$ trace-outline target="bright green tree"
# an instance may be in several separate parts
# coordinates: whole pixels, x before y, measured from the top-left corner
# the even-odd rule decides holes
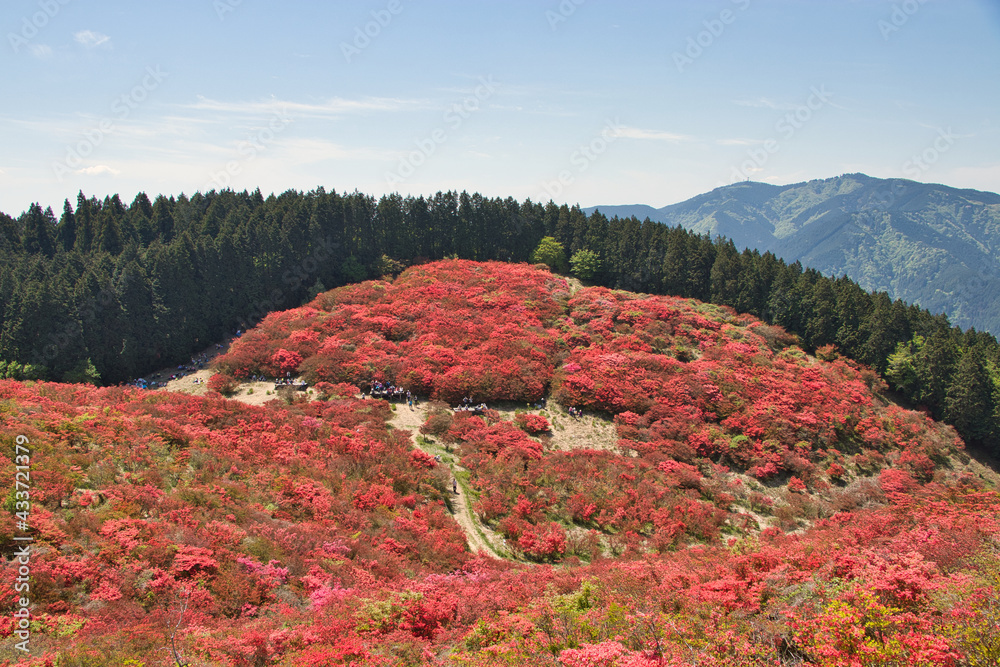
[[[554,271],[565,271],[566,265],[565,251],[563,245],[557,241],[554,237],[546,236],[540,242],[531,257],[531,261],[535,263],[543,263],[547,265]]]
[[[597,275],[600,269],[600,257],[594,252],[588,249],[582,249],[573,254],[570,260],[570,264],[574,275],[581,280],[591,280]]]

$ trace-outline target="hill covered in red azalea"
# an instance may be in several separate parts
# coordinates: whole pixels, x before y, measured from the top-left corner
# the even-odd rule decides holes
[[[453,260],[411,268],[393,282],[368,282],[327,292],[303,308],[271,314],[218,360],[219,371],[232,376],[300,374],[309,382],[394,383],[416,394],[454,404],[468,396],[475,402],[516,401],[534,403],[548,396],[558,406],[583,410],[614,421],[619,438],[617,451],[595,451],[584,440],[568,451],[551,451],[499,414],[441,413],[424,430],[458,447],[478,497],[477,513],[529,559],[555,561],[572,554],[588,560],[593,552],[656,549],[777,527],[791,530],[812,520],[874,502],[885,484],[900,489],[963,476],[962,444],[953,431],[919,413],[903,410],[879,395],[885,386],[876,374],[824,348],[817,358],[806,355],[784,331],[723,307],[683,299],[590,288],[574,292],[565,280],[537,267]]]
[[[1000,584],[1000,504],[992,473],[969,458],[952,429],[889,402],[879,376],[826,348],[808,356],[786,332],[720,306],[576,286],[538,267],[451,260],[410,268],[394,281],[366,282],[327,292],[302,308],[271,314],[217,361],[219,388],[256,375],[301,375],[322,400],[284,399],[253,407],[220,397],[37,383],[0,382],[7,496],[0,526],[6,544],[25,532],[17,524],[17,435],[30,450],[31,665],[559,665],[565,667],[648,667],[654,665],[993,665],[1000,656],[1000,617],[993,602]],[[449,485],[454,474],[481,530],[503,538],[502,559],[468,551]],[[0,585],[2,660],[17,660],[17,561],[8,559]],[[415,408],[357,396],[375,381],[402,386],[422,399]],[[603,424],[616,430],[617,446],[595,446],[585,435]],[[404,416],[423,424],[421,436],[393,427]],[[467,397],[488,407],[478,412],[448,409]]]

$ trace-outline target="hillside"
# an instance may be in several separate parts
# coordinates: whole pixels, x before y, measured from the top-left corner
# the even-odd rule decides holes
[[[449,260],[410,268],[393,282],[370,281],[325,292],[305,307],[273,313],[220,356],[211,386],[228,390],[254,373],[300,374],[314,383],[311,393],[285,392],[260,407],[220,397],[45,383],[0,382],[8,512],[16,510],[15,464],[30,466],[31,608],[31,665],[469,665],[532,664],[568,667],[683,665],[848,664],[992,664],[1000,647],[993,601],[999,581],[1000,502],[993,473],[967,457],[953,429],[891,404],[877,375],[824,349],[818,358],[805,354],[786,332],[734,311],[692,300],[590,288],[573,292],[565,280],[533,266]],[[14,661],[15,560],[3,569],[0,661]],[[360,396],[373,382],[396,383],[419,395],[417,407]],[[447,407],[468,396],[487,405],[480,415]],[[0,527],[6,542],[26,532],[5,512]],[[602,442],[606,428],[617,429],[617,445]],[[449,485],[454,473],[462,484],[456,499]]]
[[[473,403],[505,401],[529,405],[545,399],[615,419],[619,452],[597,451],[581,442],[582,451],[548,451],[499,414],[439,413],[424,430],[458,446],[479,497],[478,513],[529,558],[562,559],[566,547],[565,525],[590,529],[592,543],[611,535],[633,534],[641,550],[688,538],[713,538],[736,524],[762,529],[754,514],[729,514],[738,499],[749,509],[771,509],[756,493],[768,487],[791,485],[797,494],[789,497],[797,508],[782,525],[793,530],[806,514],[825,516],[852,494],[842,490],[882,469],[887,453],[913,478],[929,482],[940,463],[952,468],[962,445],[954,432],[886,401],[878,393],[885,386],[875,374],[824,349],[825,362],[805,355],[786,332],[725,308],[684,299],[636,295],[597,287],[571,293],[567,281],[528,265],[480,264],[457,260],[410,268],[392,283],[370,282],[329,291],[304,307],[270,315],[216,360],[218,370],[232,377],[300,375],[311,383],[395,384],[421,396],[455,405],[469,396]],[[615,480],[622,476],[635,478],[643,498],[623,496]],[[553,485],[552,479],[577,480]],[[908,432],[905,442],[893,435]]]
[[[858,173],[783,186],[752,182],[723,186],[687,201],[646,212],[649,219],[700,233],[727,236],[739,247],[770,251],[789,262],[797,261],[832,276],[848,275],[865,289],[879,291],[948,316],[954,324],[999,333],[1000,324],[1000,195],[899,179],[876,179]],[[646,217],[633,206],[604,206],[585,209],[588,213],[599,210],[606,215]]]
[[[407,267],[447,257],[524,263],[545,243],[552,266],[575,265],[578,276],[603,287],[693,298],[750,313],[797,335],[808,353],[833,344],[841,354],[879,370],[902,399],[953,425],[970,445],[1000,452],[1000,343],[988,333],[954,327],[947,318],[891,298],[884,292],[866,292],[849,278],[827,278],[814,269],[754,251],[739,252],[733,242],[634,218],[612,219],[563,206],[451,192],[422,197],[343,195],[320,188],[306,193],[291,191],[265,198],[259,193],[224,191],[151,200],[141,192],[127,208],[115,194],[100,201],[79,195],[75,209],[67,200],[60,219],[37,204],[16,219],[0,214],[0,377],[114,384],[136,380],[168,367],[185,366],[209,344],[250,328],[269,312],[303,304],[330,287],[398,274]]]

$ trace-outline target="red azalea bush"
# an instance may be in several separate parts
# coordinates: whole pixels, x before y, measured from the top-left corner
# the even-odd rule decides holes
[[[207,383],[208,389],[222,394],[228,396],[236,392],[239,386],[239,381],[234,377],[221,373],[217,373],[211,376]]]
[[[557,332],[549,329],[561,312],[560,298],[569,291],[565,281],[529,266],[449,260],[407,269],[394,283],[369,282],[340,288],[320,295],[309,306],[266,317],[251,334],[243,336],[217,361],[218,367],[239,378],[257,372],[300,372],[308,381],[349,382],[363,387],[374,381],[388,381],[424,396],[456,403],[468,395],[477,401],[494,400],[535,401],[547,390],[559,344]],[[290,354],[300,355],[300,366]]]
[[[319,399],[324,400],[329,400],[333,398],[337,398],[341,399],[354,397],[359,394],[359,390],[356,386],[346,383],[341,383],[335,384],[327,382],[318,382],[313,387]]]
[[[302,362],[302,357],[299,353],[290,351],[283,349],[278,349],[271,358],[271,367],[275,370],[277,375],[282,376],[290,374],[296,374]]]
[[[520,429],[531,435],[537,435],[550,431],[551,426],[546,418],[540,415],[524,413],[518,413],[515,417],[514,421]]]

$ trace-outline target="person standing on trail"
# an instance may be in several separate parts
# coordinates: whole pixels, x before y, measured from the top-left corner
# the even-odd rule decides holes
[[[457,487],[457,479],[453,477],[453,494],[457,495],[458,494]]]

